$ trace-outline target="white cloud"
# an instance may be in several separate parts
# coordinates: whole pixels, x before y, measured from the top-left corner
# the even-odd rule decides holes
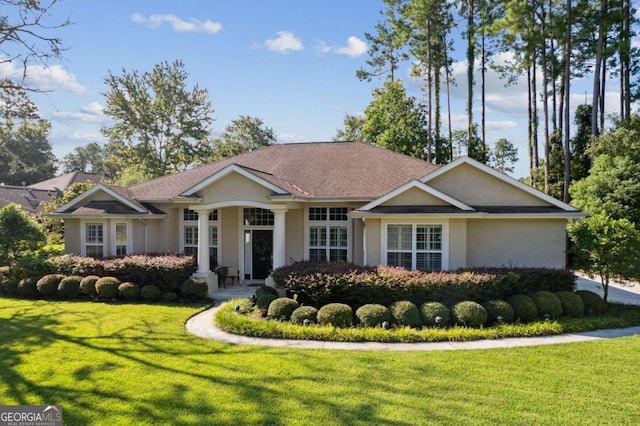
[[[93,102],[89,104],[81,107],[79,112],[72,112],[68,111],[56,112],[52,114],[52,118],[59,122],[66,124],[91,123],[105,123],[109,121],[109,118],[104,114],[102,105],[97,102]]]
[[[45,66],[41,65],[32,65],[27,67],[25,85],[35,89],[43,90],[47,91],[52,90],[63,90],[71,92],[75,94],[84,94],[88,93],[86,87],[79,83],[75,75],[67,71],[60,65]],[[21,80],[23,70],[16,68],[14,63],[4,62],[0,68],[0,78],[9,78],[15,80]]]
[[[278,31],[276,39],[269,39],[264,42],[264,46],[268,49],[274,51],[282,53],[286,53],[288,51],[296,51],[303,50],[304,47],[300,39],[297,38],[292,32],[288,31]]]
[[[336,54],[341,54],[346,55],[350,57],[359,57],[367,52],[367,44],[358,38],[354,36],[350,36],[347,41],[347,46],[343,47],[339,47],[334,50]]]
[[[194,32],[214,34],[218,32],[222,29],[222,24],[208,20],[202,21],[192,18],[185,20],[179,18],[175,15],[171,14],[153,14],[148,17],[138,13],[133,13],[130,18],[132,22],[140,24],[146,24],[149,28],[156,29],[165,23],[170,24],[174,32]]]
[[[333,49],[333,47],[324,41],[318,40],[315,44],[315,49],[317,53],[322,54],[326,54],[330,53]]]
[[[304,136],[289,134],[281,133],[277,133],[277,142],[282,144],[291,143],[307,142],[309,138],[302,137]]]

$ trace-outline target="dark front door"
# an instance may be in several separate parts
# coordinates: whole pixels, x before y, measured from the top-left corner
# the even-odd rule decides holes
[[[273,236],[273,230],[252,230],[252,279],[263,279],[267,278],[272,268]]]

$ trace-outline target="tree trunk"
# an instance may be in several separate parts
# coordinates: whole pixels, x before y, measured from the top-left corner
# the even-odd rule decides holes
[[[543,3],[541,9],[540,44],[542,74],[543,80],[542,84],[543,106],[543,110],[544,146],[544,153],[545,157],[544,172],[544,192],[549,195],[550,189],[549,185],[550,173],[550,151],[549,128],[548,88],[548,77],[546,43],[546,14]]]
[[[428,113],[427,122],[427,161],[430,162],[433,160],[433,150],[432,127],[432,87],[433,83],[432,72],[431,28],[430,21],[426,20],[427,40],[426,44],[427,50],[427,65],[426,69],[427,73],[427,115]]]
[[[570,95],[571,47],[572,8],[571,0],[566,0],[566,34],[564,58],[563,93],[565,105],[564,108],[564,160],[564,184],[563,199],[565,203],[569,203],[570,199],[569,189],[571,181],[570,170],[571,170],[570,163],[571,159],[570,144]]]
[[[444,49],[445,57],[446,79],[447,104],[448,126],[448,135],[450,152],[449,153],[449,161],[453,161],[454,152],[453,149],[452,124],[451,109],[450,87],[451,75],[449,66],[448,51],[446,39],[443,35],[445,50]]]
[[[593,96],[592,103],[592,135],[596,137],[600,134],[598,122],[599,116],[601,85],[601,71],[602,59],[604,55],[604,44],[606,32],[606,28],[607,0],[601,0],[601,14],[599,27],[594,74]]]
[[[475,43],[474,36],[475,32],[474,19],[474,0],[467,0],[467,59],[468,63],[467,72],[467,82],[468,86],[467,99],[467,108],[468,124],[467,128],[468,138],[468,153],[475,159],[477,148],[473,139],[473,98],[474,76],[475,48]]]

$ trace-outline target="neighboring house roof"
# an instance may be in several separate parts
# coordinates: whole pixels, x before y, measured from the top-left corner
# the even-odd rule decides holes
[[[2,184],[0,187],[0,208],[12,203],[18,204],[25,210],[31,213],[39,213],[44,201],[49,201],[54,194],[55,196],[55,191],[39,190],[26,187]]]
[[[75,171],[40,182],[28,186],[28,188],[53,191],[64,191],[70,186],[75,183],[88,181],[97,183],[101,181],[101,176],[97,174]]]

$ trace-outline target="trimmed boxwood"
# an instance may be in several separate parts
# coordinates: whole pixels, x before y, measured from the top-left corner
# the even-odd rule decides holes
[[[140,294],[140,287],[135,283],[130,282],[126,282],[118,285],[118,291],[119,297],[125,300],[133,301],[138,299]]]
[[[564,291],[554,293],[562,304],[563,311],[563,315],[571,317],[583,317],[585,310],[584,303],[578,294],[574,292]]]
[[[272,295],[276,298],[280,297],[276,289],[270,286],[264,285],[262,285],[258,287],[257,286],[255,294],[256,298],[257,298],[263,295],[268,294]]]
[[[538,316],[538,313],[536,305],[531,298],[525,295],[515,295],[505,299],[511,306],[514,312],[514,317],[516,321],[525,322],[530,322],[536,320]]]
[[[140,293],[140,299],[147,301],[155,301],[159,300],[162,296],[162,292],[158,286],[152,285],[146,285],[141,288]]]
[[[85,295],[93,298],[97,295],[95,287],[95,283],[101,278],[95,275],[90,275],[83,278],[80,284],[79,291],[80,295]]]
[[[420,311],[424,324],[430,326],[445,326],[450,324],[451,319],[450,315],[450,311],[448,307],[442,303],[433,301],[435,302],[426,302],[420,306]],[[439,325],[436,321],[436,317],[440,317],[440,322]]]
[[[110,300],[116,298],[118,293],[118,287],[120,282],[117,278],[108,276],[109,277],[103,277],[99,279],[95,282],[95,286],[97,298],[104,300]]]
[[[285,297],[281,297],[276,299],[271,302],[268,308],[267,314],[269,318],[280,320],[289,320],[294,310],[299,307],[299,303],[293,299]]]
[[[360,307],[356,310],[355,314],[359,321],[363,326],[369,327],[373,327],[380,326],[384,321],[391,322],[391,314],[390,310],[386,307],[382,305],[378,304],[367,304]]]
[[[178,300],[178,296],[177,293],[173,292],[165,292],[167,293],[163,293],[161,298],[162,302],[167,303],[173,303],[177,301]]]
[[[538,311],[538,316],[543,317],[546,315],[553,319],[560,317],[563,313],[562,306],[561,302],[555,294],[548,291],[538,291],[529,296],[534,302]]]
[[[276,295],[270,294],[266,294],[266,293],[257,297],[255,302],[256,308],[262,311],[267,311],[271,302],[272,302],[278,298]]]
[[[300,306],[294,310],[291,316],[291,323],[299,325],[303,325],[305,320],[309,320],[310,323],[317,323],[317,319],[318,311],[315,307],[309,306]]]
[[[501,317],[503,323],[510,323],[514,321],[514,311],[511,305],[507,302],[503,300],[492,300],[486,302],[481,305],[486,309],[488,317],[487,323],[492,324],[497,322],[498,317]]]
[[[60,274],[47,274],[38,280],[36,284],[37,289],[39,294],[44,297],[51,297],[57,295],[59,285],[64,276]]]
[[[340,328],[345,328],[353,325],[353,311],[350,306],[342,303],[331,303],[321,307],[318,312],[317,316],[317,320],[320,325],[329,325]]]
[[[420,312],[415,304],[409,301],[397,301],[390,305],[389,309],[391,313],[393,322],[397,325],[403,326],[416,327],[420,326],[421,324]]]
[[[16,294],[21,296],[30,297],[34,297],[38,295],[37,284],[39,278],[31,277],[29,278],[25,278],[19,281],[16,290]]]
[[[80,284],[83,278],[80,276],[67,276],[61,280],[58,286],[58,292],[59,296],[65,299],[72,299],[78,296]]]
[[[182,299],[189,300],[195,300],[197,301],[206,299],[208,294],[208,287],[206,281],[201,279],[189,278],[183,282],[180,288],[180,294]]]
[[[451,312],[455,322],[461,325],[477,328],[481,327],[486,323],[488,315],[484,307],[476,302],[470,301],[463,301],[454,305]]]
[[[602,314],[606,310],[606,305],[602,297],[596,293],[586,290],[580,290],[576,292],[579,295],[583,302],[585,310],[585,314],[590,316],[594,316]]]

